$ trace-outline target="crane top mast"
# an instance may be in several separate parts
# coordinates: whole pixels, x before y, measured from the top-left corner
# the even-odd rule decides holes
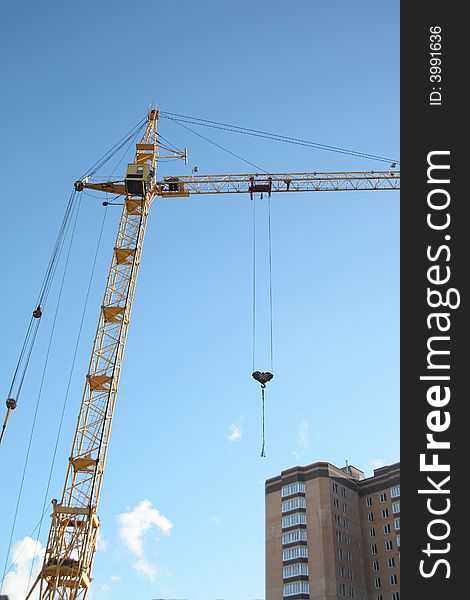
[[[156,177],[157,163],[158,159],[173,158],[183,159],[187,165],[187,150],[180,151],[168,148],[158,142],[157,123],[159,119],[159,109],[151,109],[148,113],[146,127],[141,139],[136,145],[136,150],[133,163],[128,164],[125,180],[98,182],[92,182],[89,177],[85,177],[75,182],[75,191],[81,191],[86,188],[120,195],[124,194],[143,197],[147,194],[152,194],[152,200],[156,193]],[[160,149],[169,154],[160,155]]]

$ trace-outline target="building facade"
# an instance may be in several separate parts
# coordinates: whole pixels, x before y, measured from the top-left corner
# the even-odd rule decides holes
[[[373,477],[365,478],[363,472],[350,465],[340,468],[326,462],[318,462],[304,467],[295,466],[266,481],[266,600],[300,599],[319,600],[342,600],[349,598],[360,600],[400,600],[399,563],[400,539],[400,463],[376,469]]]

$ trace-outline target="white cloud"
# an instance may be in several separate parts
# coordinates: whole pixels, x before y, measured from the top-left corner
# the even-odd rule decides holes
[[[111,597],[112,591],[113,593],[112,584],[113,584],[122,580],[122,578],[117,576],[111,575],[106,582],[99,582],[95,580],[92,585],[90,589],[89,593],[87,597],[91,600],[97,599],[102,600],[106,597]]]
[[[133,553],[139,560],[134,564],[134,568],[153,581],[156,577],[158,573],[156,566],[149,562],[144,553],[144,534],[149,530],[154,527],[164,534],[169,535],[173,527],[173,523],[156,509],[152,508],[150,500],[142,500],[134,509],[116,516],[120,526],[119,534],[121,539],[131,553]]]
[[[242,429],[243,421],[243,417],[240,417],[238,421],[230,426],[229,431],[229,433],[225,436],[228,441],[233,443],[239,441],[242,437],[243,433]]]
[[[384,466],[386,464],[384,460],[380,458],[376,458],[371,461],[371,470],[377,469]]]
[[[152,564],[146,558],[142,558],[134,564],[134,568],[148,578],[152,583],[156,578],[158,573],[156,565]]]
[[[220,526],[222,522],[220,517],[219,517],[216,515],[210,515],[209,518],[209,523],[213,525]]]
[[[303,457],[309,447],[309,422],[307,419],[303,419],[300,425],[297,436],[297,440],[296,449],[292,453],[295,458],[299,459]]]
[[[8,596],[10,600],[24,600],[27,593],[34,583],[42,565],[42,560],[45,550],[40,543],[27,536],[22,540],[18,541],[13,545],[11,555],[11,561],[15,563],[14,567],[6,576],[4,580],[2,593]],[[36,589],[31,596],[31,600],[37,600],[38,596],[38,589]]]
[[[107,549],[107,541],[103,535],[102,534],[100,528],[98,531],[96,542],[96,546],[97,550],[104,551]]]

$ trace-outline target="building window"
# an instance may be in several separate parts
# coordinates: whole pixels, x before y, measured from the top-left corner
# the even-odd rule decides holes
[[[336,540],[339,542],[341,542],[342,539],[341,532],[340,532],[336,530]]]
[[[300,524],[306,524],[306,514],[304,513],[297,513],[287,516],[282,518],[282,528],[284,528]]]
[[[296,563],[296,564],[284,566],[283,571],[283,577],[288,578],[301,575],[308,575],[308,565],[305,563]]]
[[[335,521],[336,525],[341,526],[341,520],[338,514],[335,514],[334,517],[335,517]]]
[[[383,596],[380,594],[376,596],[376,600],[383,600]]]
[[[351,552],[348,551],[347,554],[347,562],[351,563],[352,561],[352,557]]]
[[[375,528],[370,528],[369,533],[370,538],[374,538],[376,535]]]
[[[366,500],[366,506],[370,507],[371,505],[372,507],[372,497],[367,497]]]
[[[285,501],[282,504],[282,513],[292,510],[300,508],[306,508],[306,501],[305,497],[298,497],[291,500]]]
[[[376,544],[372,544],[371,547],[371,554],[373,554],[373,555],[377,554],[377,546]]]
[[[397,585],[397,576],[396,574],[392,574],[390,577],[390,584],[393,585]]]
[[[332,484],[332,488],[335,493],[338,493],[338,487],[337,483],[333,482]]]
[[[394,524],[395,530],[400,530],[400,518],[395,518],[394,520]]]
[[[392,600],[400,600],[399,592],[393,592],[392,595]]]
[[[342,565],[339,565],[339,573],[340,577],[344,577],[345,573],[344,568]]]
[[[343,520],[343,525],[346,530],[349,530],[350,524],[349,525],[349,520],[345,518]]]
[[[392,499],[400,496],[400,486],[395,486],[397,487],[392,487],[390,491]]]
[[[340,509],[339,508],[339,500],[337,498],[333,498],[333,504],[334,508]]]
[[[283,592],[283,596],[286,597],[291,596],[297,594],[309,594],[309,587],[308,582],[302,581],[297,581],[284,585]]]
[[[380,494],[380,503],[383,503],[387,501],[387,496],[385,492]]]
[[[385,543],[385,547],[387,551],[389,551],[393,549],[393,545],[391,540],[387,540]]]
[[[296,530],[286,533],[283,534],[282,539],[282,543],[285,544],[301,540],[307,540],[307,532],[304,528],[300,530]]]
[[[395,502],[393,503],[392,504],[392,510],[393,514],[396,514],[400,512],[400,502]]]
[[[308,557],[308,551],[307,546],[296,546],[294,547],[283,550],[283,561],[294,559],[301,557],[306,558]]]
[[[400,535],[397,535],[396,537],[397,547],[400,548]]]
[[[375,560],[376,561],[373,561],[372,565],[373,571],[378,571],[379,569],[379,562]]]
[[[374,513],[370,512],[368,514],[368,522],[373,522],[374,518],[373,514]]]
[[[337,550],[338,558],[341,560],[343,560],[343,552],[342,548],[338,547]]]
[[[344,540],[347,546],[350,546],[351,540],[350,541],[350,536],[348,534],[344,534]]]
[[[346,588],[345,584],[341,583],[340,582],[339,589],[341,595],[346,595]]]
[[[380,577],[376,577],[378,578],[375,578],[375,588],[379,589],[380,587],[381,589],[381,582]]]
[[[388,563],[388,567],[391,568],[395,567],[395,560],[392,556],[391,558],[388,558],[387,563]]]
[[[342,508],[344,513],[348,513],[348,507],[347,503],[343,503]]]
[[[281,496],[284,497],[298,493],[305,493],[305,483],[301,482],[295,482],[295,483],[288,485],[282,487],[281,492]]]
[[[349,590],[349,597],[354,599],[355,597],[355,593],[354,588],[350,587]]]
[[[382,517],[383,519],[388,518],[389,515],[388,510],[387,508],[383,509],[382,510]]]
[[[341,489],[341,495],[344,497],[346,497],[346,490],[343,486]]]
[[[391,533],[391,528],[390,524],[387,524],[383,526],[383,530],[385,535],[387,535]]]
[[[348,569],[348,579],[352,581],[353,579],[353,571],[352,569]]]

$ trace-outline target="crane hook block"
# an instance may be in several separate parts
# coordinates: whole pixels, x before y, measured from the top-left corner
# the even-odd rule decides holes
[[[264,372],[256,371],[252,373],[252,377],[257,381],[260,383],[262,388],[265,388],[267,383],[272,380],[273,376],[274,375],[269,372]]]
[[[13,410],[16,408],[17,404],[16,400],[13,398],[8,398],[6,401],[6,405],[9,410]]]
[[[37,319],[41,318],[42,314],[42,312],[40,306],[39,306],[33,311],[32,316]]]

